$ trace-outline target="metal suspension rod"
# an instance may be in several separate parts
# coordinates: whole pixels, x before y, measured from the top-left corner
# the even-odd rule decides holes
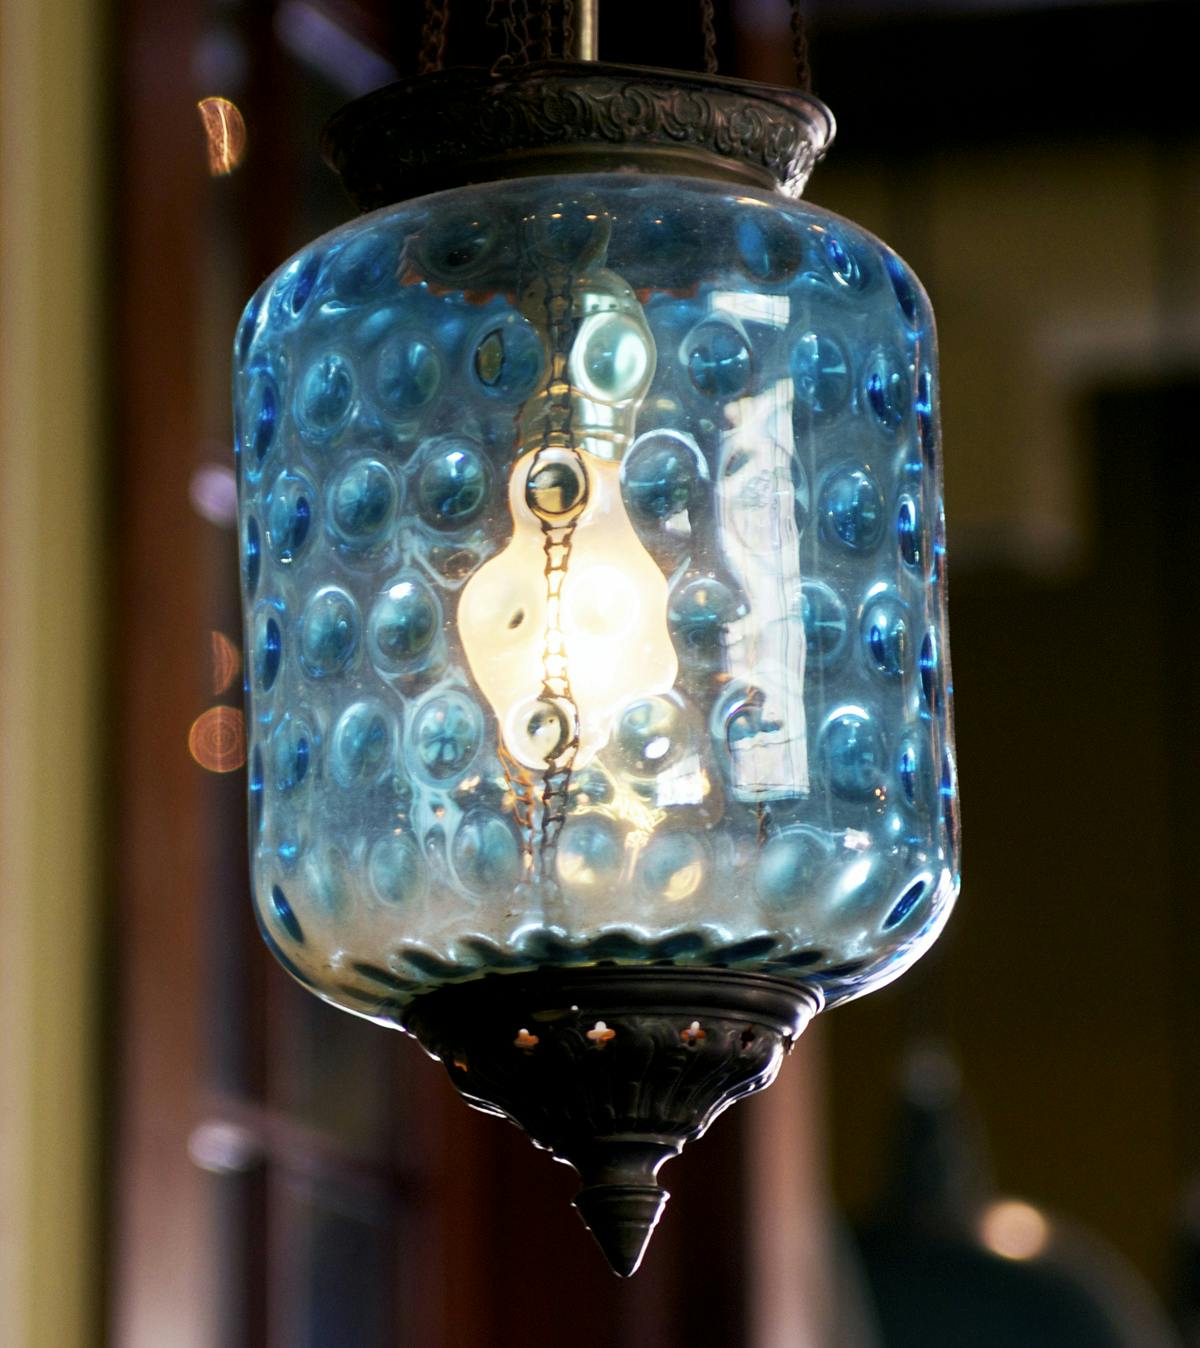
[[[598,18],[599,0],[576,0],[574,22],[572,26],[570,55],[572,59],[583,61],[596,61],[598,57]]]

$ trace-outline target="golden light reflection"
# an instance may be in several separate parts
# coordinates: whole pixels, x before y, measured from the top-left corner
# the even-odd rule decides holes
[[[663,898],[669,902],[677,902],[693,896],[699,888],[704,875],[703,863],[698,860],[683,865],[671,875],[663,891]]]
[[[1046,1248],[1050,1234],[1049,1224],[1043,1214],[1030,1204],[1014,1200],[1003,1200],[992,1203],[984,1211],[979,1222],[979,1235],[984,1245],[994,1253],[1011,1260],[1026,1260],[1036,1257]]]
[[[561,880],[573,888],[589,888],[594,887],[600,877],[597,871],[582,854],[572,852],[565,854],[560,853],[558,861],[558,873]]]
[[[581,809],[580,813],[593,813],[630,825],[631,829],[627,839],[627,848],[636,851],[639,846],[651,836],[667,816],[665,810],[650,806],[641,800],[627,783],[612,779],[611,784],[613,795],[610,802]]]
[[[220,631],[215,630],[210,633],[211,645],[211,662],[212,691],[215,696],[219,696],[231,687],[240,672],[241,666],[241,657],[239,649],[230,638]]]
[[[240,710],[224,705],[217,705],[202,713],[191,726],[188,737],[188,747],[193,758],[201,767],[216,773],[227,773],[240,768],[245,761],[246,747],[244,717]]]
[[[210,173],[216,176],[227,175],[237,168],[244,156],[246,144],[246,130],[242,114],[235,104],[223,97],[209,97],[200,100],[197,105],[207,142]]]

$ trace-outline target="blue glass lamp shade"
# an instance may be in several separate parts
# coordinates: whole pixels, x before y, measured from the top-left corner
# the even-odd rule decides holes
[[[958,891],[957,833],[933,321],[922,289],[904,262],[860,227],[777,192],[681,175],[587,172],[519,177],[435,193],[375,211],[314,242],[267,281],[248,306],[236,339],[235,377],[249,705],[250,829],[255,901],[264,936],[289,971],[327,1000],[384,1023],[401,1023],[414,997],[489,974],[604,967],[742,971],[791,982],[817,1010],[893,979],[936,938]]]
[[[248,659],[254,886],[262,927],[294,972],[332,1002],[390,1020],[397,999],[480,972],[607,960],[740,967],[806,980],[831,1004],[896,976],[936,935],[958,887],[933,322],[917,280],[897,256],[861,229],[813,206],[681,178],[593,175],[517,180],[439,194],[367,216],[319,240],[270,279],[250,304],[237,339],[237,420]]]

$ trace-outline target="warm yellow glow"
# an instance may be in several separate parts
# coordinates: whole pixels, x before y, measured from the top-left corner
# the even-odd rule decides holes
[[[514,535],[505,550],[478,570],[464,588],[458,614],[459,629],[471,672],[496,714],[509,754],[525,767],[542,771],[550,761],[558,730],[541,692],[546,675],[564,682],[557,705],[566,719],[578,717],[579,746],[573,762],[576,771],[607,743],[617,712],[633,698],[668,691],[677,677],[677,656],[667,628],[668,580],[637,537],[620,495],[620,464],[580,450],[589,494],[571,535],[569,564],[555,587],[547,584],[547,534],[526,500],[526,482],[538,451],[530,451],[517,460],[508,485]]]
[[[1043,1214],[1030,1204],[1014,1200],[1003,1200],[992,1203],[984,1210],[979,1223],[979,1233],[982,1243],[994,1253],[1011,1260],[1028,1260],[1042,1253],[1048,1243],[1050,1232],[1049,1224]]]
[[[565,855],[560,854],[558,860],[558,875],[561,880],[574,888],[590,888],[596,885],[600,877],[596,869],[580,853],[570,852]]]
[[[601,804],[576,804],[573,812],[581,815],[594,814],[629,827],[626,839],[626,849],[632,859],[627,865],[624,879],[631,877],[637,852],[641,849],[666,817],[665,811],[647,804],[633,788],[618,775],[604,774],[611,799]]]
[[[638,598],[636,589],[627,573],[602,560],[594,560],[591,565],[583,564],[573,573],[572,600],[569,608],[564,613],[564,632],[568,639],[606,638],[614,640],[624,635],[636,621]]]
[[[693,861],[680,868],[671,875],[663,892],[663,897],[672,903],[693,896],[699,887],[704,874],[703,864],[699,861]]]
[[[206,137],[210,172],[215,176],[228,175],[239,165],[244,155],[246,144],[246,131],[243,117],[236,105],[226,98],[208,97],[199,101],[197,105]]]

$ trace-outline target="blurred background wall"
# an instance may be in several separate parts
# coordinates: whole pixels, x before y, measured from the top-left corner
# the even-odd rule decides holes
[[[241,696],[226,383],[229,343],[242,301],[292,250],[349,214],[314,148],[321,121],[343,100],[412,67],[421,6],[360,0],[4,1],[0,14],[0,323],[0,537],[4,585],[0,616],[0,1056],[0,1343],[23,1345],[380,1345],[830,1348],[902,1342],[872,1299],[871,1245],[855,1243],[905,1160],[889,1147],[898,1098],[933,1044],[974,1105],[955,1193],[980,1194],[969,1237],[999,1196],[1019,1196],[1052,1228],[1087,1227],[1138,1292],[1175,1313],[1182,1340],[1196,1305],[1184,1199],[1199,1168],[1200,915],[1192,859],[1200,746],[1196,415],[1200,381],[1200,114],[1190,93],[1195,5],[1169,0],[1098,4],[893,0],[807,3],[817,91],[835,107],[840,137],[807,194],[885,237],[922,275],[940,321],[958,735],[967,842],[962,904],[941,943],[904,981],[822,1022],[770,1093],[727,1116],[668,1173],[675,1198],[643,1273],[628,1287],[610,1281],[566,1206],[572,1180],[501,1123],[468,1114],[413,1045],[326,1008],[291,985],[260,948],[246,894],[241,770],[188,731],[235,724]],[[699,6],[602,0],[604,56],[661,65],[700,65]],[[722,71],[785,84],[793,79],[784,0],[733,0],[716,6]],[[230,175],[211,177],[196,100],[229,97],[246,119],[246,155]],[[451,60],[483,59],[486,5],[454,0]]]

